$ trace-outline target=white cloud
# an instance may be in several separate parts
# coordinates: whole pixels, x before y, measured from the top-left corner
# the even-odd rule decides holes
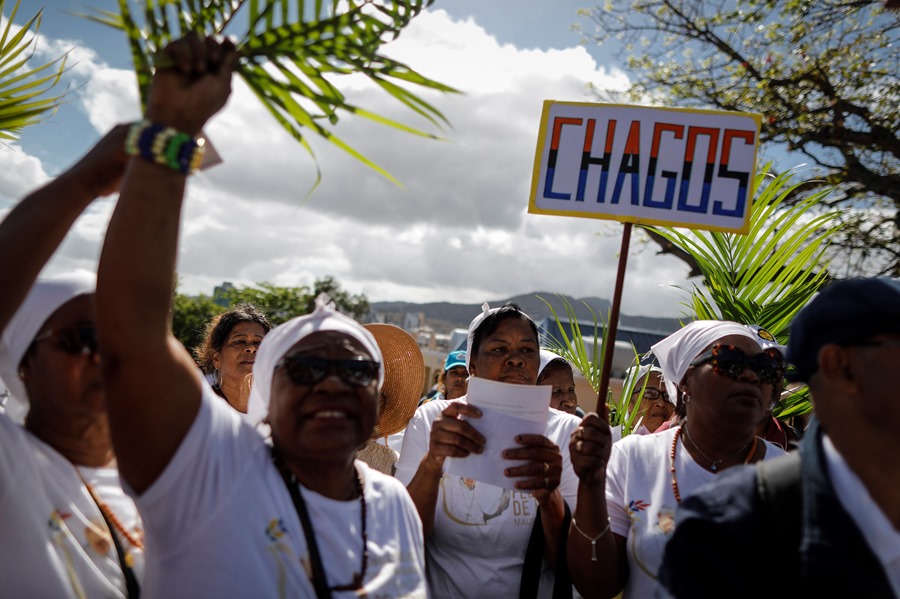
[[[16,144],[2,144],[0,148],[3,166],[3,175],[0,179],[0,206],[4,206],[9,202],[15,201],[47,182],[48,176],[40,160],[27,154]]]
[[[471,20],[454,21],[442,10],[422,14],[389,48],[390,54],[427,76],[462,90],[462,96],[415,90],[444,113],[452,125],[441,133],[359,76],[349,82],[348,95],[367,109],[446,137],[446,141],[418,138],[357,118],[346,118],[335,132],[403,182],[401,189],[319,138],[311,140],[324,181],[307,202],[303,201],[315,180],[315,166],[306,153],[273,120],[246,87],[238,82],[228,105],[207,127],[209,137],[226,162],[191,179],[178,264],[183,292],[208,292],[224,279],[239,284],[267,281],[286,286],[309,285],[316,279],[332,274],[347,291],[366,294],[370,300],[481,302],[534,291],[612,298],[621,232],[620,224],[595,220],[526,214],[541,104],[546,99],[591,101],[586,83],[622,89],[628,78],[599,66],[583,47],[543,51],[503,45]],[[659,285],[683,280],[686,268],[675,258],[659,257],[635,243],[631,253],[622,312],[664,316],[680,314],[677,294]],[[97,131],[138,116],[134,77],[86,53],[79,64],[84,79],[83,106]],[[107,203],[81,219],[54,264],[81,263],[100,253],[96,245],[112,204]]]

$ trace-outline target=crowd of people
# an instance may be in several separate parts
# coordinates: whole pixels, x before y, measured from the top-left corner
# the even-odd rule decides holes
[[[0,263],[0,375],[25,415],[22,423],[0,413],[0,594],[16,597],[547,597],[819,596],[900,597],[900,466],[889,457],[900,444],[900,405],[892,375],[900,354],[900,280],[882,277],[833,282],[799,312],[785,347],[761,328],[731,321],[694,320],[652,347],[657,366],[635,367],[631,411],[636,433],[617,437],[602,401],[595,412],[579,414],[571,363],[541,347],[536,323],[517,305],[485,306],[469,325],[466,349],[446,356],[437,396],[420,403],[425,368],[415,339],[393,325],[363,325],[337,311],[327,296],[317,297],[315,310],[275,327],[253,306],[237,306],[210,323],[204,343],[192,354],[172,336],[170,318],[181,213],[187,179],[202,157],[201,130],[228,100],[237,53],[231,42],[188,36],[164,48],[170,66],[155,72],[144,121],[115,128],[72,168],[19,202],[0,224],[0,251],[20,258]],[[119,191],[119,198],[105,237],[97,271],[38,277],[76,218],[95,198]],[[806,431],[795,431],[771,414],[791,373],[810,388],[815,413]],[[539,390],[530,421],[483,390],[508,398]],[[760,573],[761,559],[787,574],[782,588]]]

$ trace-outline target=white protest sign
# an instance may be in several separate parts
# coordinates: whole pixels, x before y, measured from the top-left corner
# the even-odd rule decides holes
[[[761,116],[747,113],[588,103],[545,101],[537,146],[529,207],[530,213],[572,216],[740,233],[746,233],[749,225],[751,187],[755,171]]]

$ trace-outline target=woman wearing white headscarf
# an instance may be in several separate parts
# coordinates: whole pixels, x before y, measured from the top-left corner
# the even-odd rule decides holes
[[[652,364],[640,364],[630,367],[626,373],[626,389],[631,383],[632,397],[628,408],[629,418],[633,413],[636,420],[632,425],[634,433],[642,435],[655,432],[664,424],[668,423],[672,417],[675,410],[675,398],[670,396],[663,381],[662,369]]]
[[[126,161],[124,151],[125,126],[114,128],[76,165],[21,201],[0,224],[0,280],[5,281],[0,303],[0,375],[10,392],[9,402],[24,419],[23,426],[0,413],[0,536],[3,546],[0,562],[1,595],[12,597],[138,597],[143,560],[140,522],[134,503],[123,493],[116,468],[108,424],[95,329],[94,274],[81,271],[34,280],[79,214],[95,197],[115,191]]]
[[[584,413],[578,414],[578,403],[573,369],[571,364],[563,357],[547,349],[540,349],[540,363],[537,384],[552,387],[550,407],[578,416],[583,417]]]
[[[729,467],[783,455],[783,450],[754,436],[754,427],[771,400],[775,384],[785,375],[781,357],[766,352],[754,333],[737,322],[695,321],[653,346],[669,395],[681,397],[688,414],[684,425],[651,435],[629,435],[613,446],[605,415],[589,414],[571,439],[572,464],[580,479],[577,504],[568,541],[568,563],[577,589],[584,597],[611,597],[623,590],[625,598],[654,596],[664,546],[674,527],[675,508],[682,499]]]
[[[545,435],[517,435],[515,446],[504,449],[503,457],[520,463],[505,470],[506,476],[517,479],[510,489],[443,472],[446,458],[482,453],[488,441],[478,429],[481,411],[464,396],[453,400],[433,400],[419,407],[407,428],[395,476],[406,484],[422,518],[428,550],[429,588],[434,598],[489,597],[496,599],[529,596],[547,598],[560,589],[572,592],[559,549],[565,546],[563,533],[567,530],[567,506],[573,503],[578,483],[569,462],[567,440],[581,421],[574,416],[548,407]],[[471,377],[518,385],[535,385],[540,365],[538,331],[534,322],[515,303],[492,309],[484,303],[482,312],[469,325],[466,360]],[[543,546],[536,541],[543,534]]]
[[[256,355],[247,418],[265,420],[272,435],[265,439],[244,417],[219,398],[201,375],[189,353],[172,335],[169,316],[181,205],[187,174],[137,157],[130,166],[104,244],[98,275],[99,336],[104,349],[104,372],[112,430],[121,473],[142,512],[148,545],[155,549],[146,562],[146,597],[426,597],[421,523],[402,484],[353,458],[371,436],[384,377],[380,349],[369,332],[322,300],[312,314],[292,319],[266,334]],[[233,44],[192,36],[169,44],[162,57],[176,66],[156,71],[145,117],[159,126],[172,127],[194,137],[227,99],[236,52]],[[147,372],[165,385],[147,384]]]

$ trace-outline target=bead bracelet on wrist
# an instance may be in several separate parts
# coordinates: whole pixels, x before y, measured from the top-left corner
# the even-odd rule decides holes
[[[198,169],[202,161],[205,147],[205,141],[202,137],[195,138],[186,133],[146,120],[134,123],[130,128],[125,143],[126,153],[163,166],[184,174],[189,174]]]

